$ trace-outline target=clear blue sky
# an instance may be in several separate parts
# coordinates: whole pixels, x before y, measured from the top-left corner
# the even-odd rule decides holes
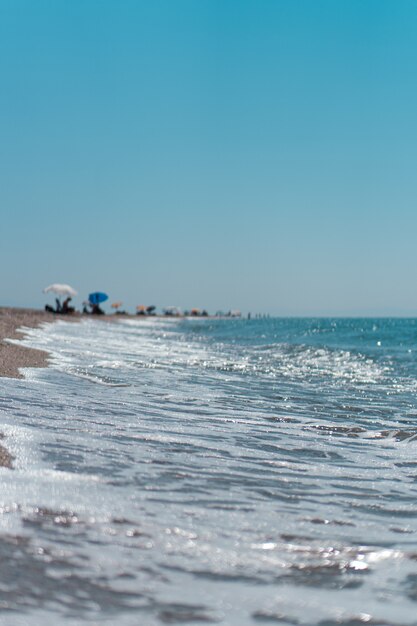
[[[40,290],[51,282],[68,282],[80,292],[76,305],[92,290],[103,290],[132,308],[139,303],[215,309],[235,308],[281,315],[415,315],[417,311],[416,269],[417,265],[417,122],[417,1],[405,0],[0,0],[0,205],[1,209],[0,296],[1,305],[42,306],[47,300]]]

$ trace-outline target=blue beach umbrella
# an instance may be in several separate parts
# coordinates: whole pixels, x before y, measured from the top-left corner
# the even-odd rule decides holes
[[[97,305],[107,300],[108,299],[108,295],[102,292],[94,292],[90,294],[89,293],[88,299],[91,304]]]

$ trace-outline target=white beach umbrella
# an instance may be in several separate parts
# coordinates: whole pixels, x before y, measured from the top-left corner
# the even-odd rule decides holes
[[[58,294],[56,295],[63,296],[74,297],[77,295],[77,291],[70,286],[66,284],[60,284],[56,283],[50,285],[43,290],[44,293],[52,292]]]

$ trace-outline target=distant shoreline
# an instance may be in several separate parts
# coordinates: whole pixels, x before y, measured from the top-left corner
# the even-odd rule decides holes
[[[25,333],[25,328],[35,328],[44,323],[53,323],[59,320],[71,322],[78,322],[83,319],[101,320],[114,323],[124,319],[149,320],[157,318],[162,319],[214,320],[225,319],[243,319],[239,316],[227,315],[183,315],[167,314],[161,313],[144,315],[128,313],[106,313],[102,315],[93,315],[76,311],[70,314],[62,314],[50,312],[40,309],[0,306],[0,377],[16,378],[21,379],[25,377],[20,370],[24,368],[37,368],[48,367],[49,354],[44,351],[10,343],[8,339],[22,339]],[[252,319],[258,319],[255,314]]]
[[[37,309],[10,307],[0,307],[0,377],[15,378],[21,379],[25,377],[20,370],[24,368],[39,368],[48,367],[49,354],[44,351],[14,344],[7,340],[14,339],[22,339],[25,333],[25,328],[35,328],[44,323],[53,323],[59,320],[70,322],[78,322],[83,319],[89,319],[116,322],[122,319],[134,318],[136,320],[144,320],[151,319],[157,316],[148,316],[125,314],[115,314],[93,315],[76,312],[72,314],[56,314]]]
[[[12,307],[0,307],[0,377],[16,378],[21,379],[25,377],[20,370],[24,368],[42,368],[48,367],[48,352],[19,345],[9,342],[10,339],[22,339],[25,334],[25,328],[35,328],[44,323],[53,323],[59,320],[70,322],[77,322],[83,319],[89,319],[109,321],[115,321],[126,316],[110,315],[86,315],[76,312],[72,314],[55,314],[36,309]]]

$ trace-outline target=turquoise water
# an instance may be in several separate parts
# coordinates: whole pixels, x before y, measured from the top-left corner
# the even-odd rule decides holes
[[[50,351],[51,367],[43,370],[27,370],[25,380],[0,379],[0,413],[6,444],[16,457],[14,472],[1,468],[0,553],[8,565],[0,571],[0,624],[106,623],[155,625],[215,623],[235,626],[266,623],[318,626],[371,624],[416,625],[417,575],[417,454],[417,321],[412,319],[308,319],[180,320],[155,318],[108,323],[90,320],[77,324],[61,322],[30,330],[24,344]]]

